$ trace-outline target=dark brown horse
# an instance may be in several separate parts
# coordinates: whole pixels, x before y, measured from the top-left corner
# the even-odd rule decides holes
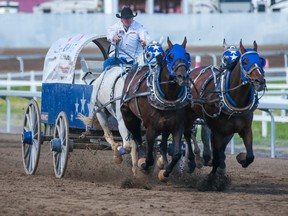
[[[172,161],[160,175],[164,178],[168,177],[174,166],[181,157],[181,140],[184,130],[184,122],[187,106],[190,102],[190,94],[188,78],[189,78],[190,56],[185,49],[187,41],[186,37],[181,45],[177,44],[173,45],[168,37],[168,49],[165,53],[164,59],[160,60],[160,64],[152,69],[148,67],[143,67],[131,72],[126,79],[123,91],[121,111],[126,127],[131,133],[133,138],[139,146],[140,157],[143,157],[142,149],[141,124],[145,127],[146,133],[146,160],[140,158],[138,166],[141,170],[148,170],[154,163],[154,156],[153,156],[155,140],[158,135],[162,133],[167,134],[172,134],[175,145],[174,155]]]
[[[232,66],[230,70],[219,70],[218,67],[210,66],[197,68],[191,71],[190,78],[192,83],[191,87],[191,91],[193,98],[193,103],[191,103],[189,127],[186,124],[185,137],[189,140],[191,136],[191,125],[198,117],[204,119],[211,130],[211,143],[213,151],[213,159],[212,163],[213,167],[211,173],[225,173],[226,169],[225,158],[225,150],[227,145],[235,133],[239,134],[243,141],[246,149],[246,153],[241,153],[236,156],[237,160],[243,167],[247,167],[253,162],[254,158],[253,147],[253,138],[252,129],[253,113],[258,104],[258,92],[266,89],[266,84],[263,67],[265,66],[265,60],[258,55],[257,50],[257,44],[254,40],[254,49],[249,48],[245,49],[241,40],[239,50],[241,54]]]

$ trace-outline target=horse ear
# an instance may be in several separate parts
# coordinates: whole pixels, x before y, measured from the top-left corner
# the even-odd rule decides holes
[[[163,44],[163,39],[164,41],[163,36],[161,36],[159,40],[159,44],[163,45],[161,44]]]
[[[186,35],[182,44],[182,47],[185,49],[187,42],[187,40]]]
[[[167,41],[167,42],[169,49],[172,49],[173,45],[170,40],[168,36]]]
[[[226,50],[227,48],[227,44],[225,38],[223,40],[223,49]]]
[[[240,41],[240,46],[239,46],[241,54],[245,53],[246,51],[242,44],[242,38]]]
[[[253,44],[254,46],[254,50],[257,51],[258,47],[258,46],[255,40],[254,40]]]

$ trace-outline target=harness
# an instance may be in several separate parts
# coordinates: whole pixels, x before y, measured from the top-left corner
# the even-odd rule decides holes
[[[192,83],[191,88],[192,89],[194,88],[197,93],[199,97],[200,98],[193,98],[193,100],[194,104],[192,104],[193,107],[195,103],[196,104],[202,107],[203,116],[208,116],[212,118],[218,117],[220,115],[221,111],[222,104],[220,95],[221,89],[219,84],[222,82],[220,82],[221,76],[219,76],[221,72],[218,67],[216,67],[211,65],[202,69]],[[206,79],[203,83],[199,89],[201,90],[199,90],[195,87],[200,77],[209,71],[209,70],[212,72]],[[215,113],[211,114],[208,113],[204,107],[205,103],[206,104],[214,105],[216,109],[217,109]],[[213,81],[214,88],[210,91],[207,90],[207,85],[212,81]],[[213,99],[209,98],[214,95],[216,95],[217,96]],[[205,94],[208,94],[208,97],[203,98]]]
[[[234,115],[239,116],[244,115],[249,112],[251,111],[253,112],[257,107],[259,102],[258,101],[258,92],[251,88],[249,94],[249,103],[244,107],[239,108],[233,99],[230,97],[229,92],[244,85],[248,84],[248,82],[243,82],[238,86],[236,88],[232,89],[229,88],[229,82],[231,74],[231,70],[226,70],[222,73],[221,78],[221,93],[220,97],[221,101],[223,104],[222,108],[222,112],[230,116]]]
[[[161,71],[161,66],[157,64],[156,66],[152,67],[149,64],[148,69],[138,81],[134,90],[131,95],[127,95],[135,78],[138,72],[142,70],[142,67],[138,67],[137,71],[134,74],[127,87],[125,95],[123,96],[122,103],[126,103],[134,99],[138,117],[142,119],[139,107],[138,100],[139,97],[147,97],[150,105],[159,110],[174,110],[182,108],[190,103],[192,96],[190,92],[190,86],[185,86],[176,100],[169,100],[165,99],[165,94],[164,96],[161,92],[159,78]],[[141,84],[146,78],[146,86],[148,87],[148,91],[144,92],[137,92],[139,89]]]
[[[150,105],[157,109],[162,110],[175,110],[181,108],[182,108],[187,105],[191,102],[192,96],[190,92],[190,87],[188,86],[184,86],[179,94],[176,100],[169,100],[165,99],[165,94],[162,92],[159,80],[159,77],[161,72],[161,68],[159,67],[154,67],[150,73],[146,81],[146,83],[150,90],[150,94],[148,98]]]
[[[115,88],[116,84],[119,79],[120,78],[128,74],[128,73],[131,68],[132,67],[122,67],[121,65],[122,72],[118,75],[114,81],[112,86],[111,87],[110,99],[107,103],[103,104],[100,103],[98,99],[99,94],[97,94],[96,99],[97,107],[98,107],[95,111],[95,113],[99,112],[100,110],[104,109],[109,105],[111,104],[112,107],[115,112],[115,101],[120,100],[122,96],[114,97]],[[109,70],[105,70],[98,88],[97,92],[99,92],[99,91],[101,87],[104,82],[103,81],[105,77],[106,73]]]
[[[212,118],[218,117],[222,112],[227,115],[231,117],[232,115],[241,116],[251,111],[253,111],[257,108],[259,101],[258,97],[258,93],[255,89],[251,88],[249,95],[249,103],[244,107],[239,108],[235,102],[231,97],[229,93],[231,91],[241,87],[242,86],[248,84],[248,81],[243,81],[240,85],[230,89],[229,82],[231,75],[232,71],[227,69],[222,72],[220,72],[218,67],[210,66],[206,66],[208,67],[202,69],[198,75],[194,80],[194,85],[191,85],[191,88],[193,88],[199,78],[209,70],[213,73],[204,81],[199,91],[195,88],[199,95],[200,99],[193,98],[193,102],[201,106],[204,114]],[[208,113],[207,112],[204,107],[205,104],[214,104],[218,111],[212,114]],[[209,93],[206,89],[208,85],[213,79],[214,86],[214,90]],[[211,100],[204,98],[204,94],[209,94],[216,95],[216,98]]]

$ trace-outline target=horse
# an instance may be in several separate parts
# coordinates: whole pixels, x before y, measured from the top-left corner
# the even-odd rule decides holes
[[[154,67],[152,71],[146,67],[130,72],[125,81],[121,105],[121,111],[123,119],[127,128],[131,133],[131,135],[136,142],[139,148],[139,158],[138,166],[140,170],[149,172],[149,168],[154,165],[154,159],[153,155],[155,139],[158,135],[167,136],[172,133],[175,148],[171,163],[167,165],[165,170],[161,170],[158,176],[160,180],[164,181],[167,179],[173,168],[181,156],[181,140],[184,130],[183,122],[186,117],[185,115],[187,106],[190,102],[190,98],[188,82],[188,77],[191,58],[185,49],[187,41],[186,36],[181,46],[180,44],[172,44],[168,36],[167,40],[168,48],[163,59],[158,59],[158,67]],[[146,147],[146,157],[145,159],[142,145],[141,124],[145,127]],[[167,145],[162,145],[159,151],[167,151]]]
[[[120,109],[120,101],[122,94],[124,82],[132,67],[130,66],[119,64],[121,65],[115,65],[103,71],[99,77],[93,82],[93,88],[91,98],[91,102],[95,107],[95,111],[92,116],[87,117],[83,116],[79,116],[79,120],[80,118],[88,128],[92,128],[95,125],[100,125],[104,132],[104,137],[111,146],[114,153],[113,158],[116,163],[122,163],[122,154],[131,152],[133,177],[136,177],[136,171],[138,159],[137,148],[135,141],[129,138],[129,132],[124,123]],[[144,49],[144,55],[142,54],[136,58],[136,64],[132,66],[136,68],[145,65],[151,67],[155,65],[156,59],[155,61],[156,56],[162,53],[163,51],[161,44],[157,42],[153,41]],[[112,133],[109,127],[109,122],[108,120],[111,115],[117,120],[118,126],[118,130],[122,139],[122,143],[116,143]]]
[[[205,123],[203,120],[199,119],[194,124],[192,131],[192,137],[193,143],[195,147],[195,153],[196,159],[199,158],[196,161],[197,167],[201,167],[201,165],[207,166],[211,166],[212,164],[211,157],[212,159],[212,154],[210,146],[210,140],[211,132],[209,128]],[[218,68],[223,71],[228,69],[228,70],[232,68],[233,66],[235,61],[240,55],[239,49],[240,48],[235,45],[228,45],[226,42],[225,37],[223,40],[223,53],[221,57],[221,64]],[[202,160],[199,159],[200,155],[200,149],[198,145],[198,143],[196,139],[197,129],[197,125],[198,125],[201,124],[201,138],[203,145],[203,152],[202,156],[203,160],[203,164],[201,164]]]
[[[184,135],[188,141],[191,136],[191,129],[194,122],[197,118],[204,119],[211,131],[211,142],[213,154],[211,175],[226,173],[225,154],[225,150],[227,145],[235,133],[239,134],[243,141],[246,149],[246,153],[239,153],[236,158],[243,168],[247,168],[254,160],[252,127],[253,115],[253,111],[257,108],[259,99],[258,92],[265,91],[266,85],[265,74],[263,68],[265,65],[265,59],[259,56],[257,49],[258,46],[255,40],[253,49],[244,47],[241,39],[239,48],[240,56],[237,57],[230,69],[222,70],[214,66],[203,66],[192,70],[190,74],[191,88],[191,92],[193,99],[189,112],[189,118],[188,125],[186,125]]]

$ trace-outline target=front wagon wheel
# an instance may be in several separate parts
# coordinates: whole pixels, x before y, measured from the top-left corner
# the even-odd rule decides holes
[[[69,131],[67,115],[66,116],[65,112],[60,112],[56,120],[56,125],[55,123],[53,138],[51,141],[51,149],[53,153],[53,159],[54,171],[56,178],[61,178],[64,176],[67,165],[69,150]]]
[[[37,103],[34,99],[32,99],[27,107],[25,111],[23,124],[22,139],[22,156],[24,168],[26,174],[31,175],[35,174],[38,164],[40,154],[41,144],[43,141],[43,139],[41,135],[41,129],[40,114],[39,107]]]

